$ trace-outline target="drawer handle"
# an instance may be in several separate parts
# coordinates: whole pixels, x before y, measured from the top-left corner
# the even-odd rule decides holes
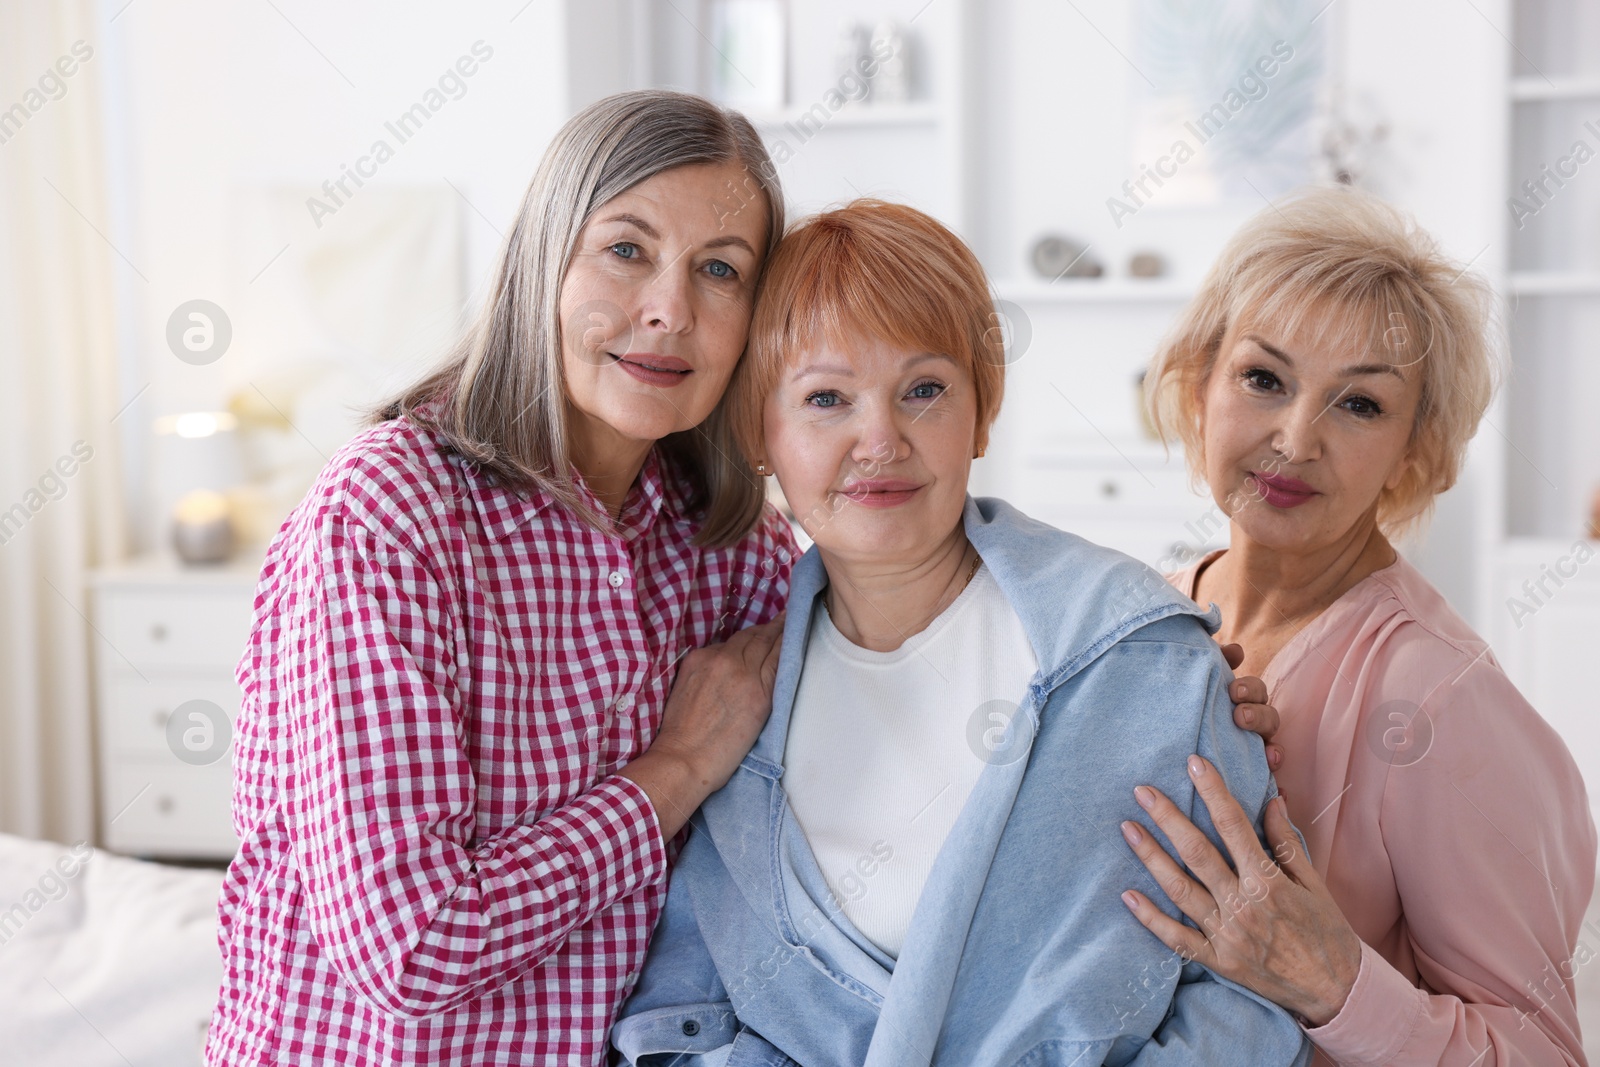
[[[1117,483],[1111,480],[1107,480],[1101,484],[1101,492],[1104,497],[1109,498],[1115,498],[1119,492],[1119,487]]]
[[[176,806],[174,801],[170,796],[162,795],[156,799],[156,807],[159,812],[163,814],[170,814]]]
[[[170,716],[170,710],[157,708],[153,714],[153,720],[155,725],[159,728],[164,729]]]
[[[168,631],[164,624],[156,623],[151,626],[150,631],[152,640],[158,642],[164,641],[168,635]]]

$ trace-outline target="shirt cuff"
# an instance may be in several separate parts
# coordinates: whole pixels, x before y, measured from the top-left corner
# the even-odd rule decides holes
[[[604,884],[612,886],[606,904],[622,899],[640,888],[663,880],[669,871],[667,849],[655,809],[643,788],[625,776],[611,775],[541,823],[546,829],[566,839],[577,855],[587,856]]]
[[[1306,1029],[1307,1035],[1326,1055],[1345,1067],[1388,1064],[1407,1043],[1425,1006],[1426,996],[1371,947],[1363,941],[1361,962],[1356,980],[1340,1012],[1324,1026]]]

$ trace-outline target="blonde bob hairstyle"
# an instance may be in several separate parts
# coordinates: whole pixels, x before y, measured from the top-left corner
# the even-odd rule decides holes
[[[738,445],[753,463],[764,459],[764,405],[782,373],[805,352],[822,343],[845,347],[865,337],[899,348],[950,356],[970,377],[977,401],[976,446],[982,450],[1002,401],[1006,359],[1003,338],[985,272],[973,252],[953,233],[928,214],[904,205],[864,197],[799,222],[784,239],[767,266],[752,322],[747,351],[730,384],[726,400]]]
[[[1404,532],[1429,514],[1435,497],[1457,481],[1467,446],[1492,396],[1498,372],[1498,349],[1490,337],[1492,294],[1485,280],[1445,256],[1431,237],[1404,214],[1371,195],[1344,186],[1310,189],[1260,212],[1230,239],[1194,298],[1159,347],[1145,381],[1147,406],[1163,440],[1181,442],[1193,480],[1203,483],[1205,466],[1202,399],[1225,336],[1233,329],[1264,328],[1282,337],[1308,330],[1335,348],[1382,360],[1421,375],[1421,393],[1408,444],[1408,466],[1399,484],[1379,494],[1376,520],[1390,537]]]
[[[763,262],[769,257],[784,229],[784,201],[776,169],[752,125],[741,115],[693,94],[647,89],[608,96],[579,112],[555,135],[528,187],[502,252],[487,300],[476,320],[437,370],[369,414],[371,423],[403,416],[438,436],[446,447],[517,491],[541,490],[601,529],[608,524],[578,492],[570,450],[559,310],[560,291],[580,232],[594,212],[611,199],[655,175],[682,166],[738,162],[749,172],[740,200],[765,201],[768,235]],[[763,483],[740,462],[722,403],[700,426],[664,437],[656,446],[701,522],[694,541],[701,545],[726,545],[739,539],[757,523],[764,503]]]

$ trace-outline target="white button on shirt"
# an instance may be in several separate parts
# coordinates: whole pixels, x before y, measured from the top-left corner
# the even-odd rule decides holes
[[[609,574],[608,580],[611,587],[616,588],[620,588],[623,584],[625,580],[624,575],[618,571],[614,571]]]

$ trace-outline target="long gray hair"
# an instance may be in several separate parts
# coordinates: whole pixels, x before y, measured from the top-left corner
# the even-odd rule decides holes
[[[569,448],[559,298],[570,259],[584,224],[604,203],[658,173],[686,165],[738,163],[745,167],[767,201],[768,240],[763,266],[784,232],[784,204],[776,169],[749,120],[694,94],[660,90],[617,93],[586,107],[565,124],[552,141],[526,191],[511,232],[505,242],[489,296],[479,316],[438,369],[370,413],[371,423],[402,416],[440,436],[448,448],[516,490],[540,489],[598,527],[606,524],[577,489]],[[657,445],[670,474],[686,488],[689,508],[700,515],[697,545],[730,544],[745,535],[759,519],[764,498],[762,482],[747,467],[720,403],[702,425],[664,437]]]

